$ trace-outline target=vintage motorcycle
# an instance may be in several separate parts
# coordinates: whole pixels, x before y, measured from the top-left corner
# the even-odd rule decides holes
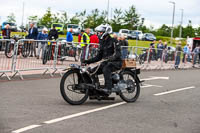
[[[88,98],[88,96],[90,100],[113,100],[116,98],[114,97],[108,97],[111,95],[106,94],[101,90],[104,86],[100,84],[99,76],[96,73],[99,68],[99,64],[95,71],[92,71],[91,67],[76,65],[78,64],[71,64],[64,75],[63,76],[60,83],[60,91],[62,96],[67,103],[74,105],[79,105],[84,103]],[[140,69],[130,68],[123,68],[120,70],[112,73],[112,82],[113,84],[112,93],[115,93],[121,97],[121,99],[127,102],[135,102],[138,98],[140,94],[140,86],[141,82],[138,76],[139,73],[140,75]]]

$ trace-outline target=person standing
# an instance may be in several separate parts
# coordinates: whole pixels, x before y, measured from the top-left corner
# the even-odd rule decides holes
[[[186,44],[183,49],[183,57],[182,62],[184,63],[185,62],[185,58],[189,50],[189,44]]]
[[[38,31],[38,30],[35,26],[34,28],[34,23],[32,23],[31,22],[30,27],[28,31],[28,39],[32,39],[35,40],[37,39]],[[30,51],[31,49],[30,53],[30,57],[33,57],[33,52],[35,51],[36,47],[36,43],[34,42],[30,44]]]
[[[78,36],[78,42],[81,43],[81,38],[84,32],[84,30],[81,30],[81,31]]]
[[[128,54],[128,42],[125,37],[126,36],[121,36],[121,46],[120,44],[122,51],[122,59],[123,59],[127,58]]]
[[[83,34],[81,38],[81,43],[82,51],[81,62],[84,62],[82,61],[87,60],[88,56],[90,42],[90,38],[89,33],[90,35],[90,30],[88,27]]]
[[[55,26],[52,27],[54,28],[50,30],[48,37],[49,40],[54,40],[58,39],[58,31],[57,31]]]
[[[181,42],[178,42],[177,46],[176,47],[176,51],[175,64],[175,69],[178,69],[180,62],[180,58],[182,50],[181,46]]]
[[[154,40],[150,45],[150,58],[149,56],[150,60],[148,61],[153,60],[157,60],[156,52],[155,47],[155,45],[156,41]]]
[[[47,40],[48,38],[48,29],[47,28],[43,28],[42,32],[39,33],[37,37],[37,40]],[[40,53],[42,49],[42,59],[44,55],[44,51],[46,42],[41,42],[43,41],[39,42],[38,46],[37,59],[41,58],[40,57]]]
[[[159,43],[157,45],[157,61],[159,58],[162,59],[162,57],[164,46],[161,40],[159,40]]]
[[[94,32],[90,37],[90,44],[91,42],[90,47],[90,52],[92,57],[95,57],[93,56],[97,55],[97,49],[99,46],[99,39],[96,32]]]
[[[197,61],[197,57],[199,56],[200,52],[200,46],[196,46],[196,47],[193,51],[194,58],[193,62],[193,66],[194,68]],[[199,65],[200,63],[200,57],[198,63]]]
[[[72,36],[73,29],[72,28],[67,32],[66,36],[66,40],[68,44],[72,45],[73,39],[73,34]]]
[[[10,39],[11,32],[9,24],[6,25],[4,30],[2,30],[2,35],[4,39]]]

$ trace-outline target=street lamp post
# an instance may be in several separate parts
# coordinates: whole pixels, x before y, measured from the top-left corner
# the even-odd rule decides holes
[[[174,27],[174,23],[175,9],[175,4],[177,3],[170,1],[169,3],[173,4],[173,12],[172,21],[171,34],[171,40],[170,44],[172,45],[173,37],[173,27],[174,29],[173,25]]]
[[[107,24],[109,21],[109,7],[110,1],[108,0],[107,9]]]
[[[182,29],[183,19],[183,15],[184,9],[180,9],[181,11],[181,16],[180,27],[179,38],[183,37],[182,36]]]

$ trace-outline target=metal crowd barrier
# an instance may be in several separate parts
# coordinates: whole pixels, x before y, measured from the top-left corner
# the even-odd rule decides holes
[[[31,74],[37,70],[41,71],[40,73],[46,74],[48,72],[52,77],[58,71],[62,76],[62,70],[67,68],[69,64],[81,63],[81,60],[92,58],[96,56],[98,52],[98,44],[94,44],[86,45],[86,47],[81,47],[80,44],[82,43],[74,42],[58,41],[40,40],[22,39],[17,42],[13,40],[4,39],[0,39],[0,77],[5,76],[10,80],[18,74],[22,80],[23,78],[22,71],[31,71]],[[161,49],[142,47],[134,47],[129,46],[125,47],[122,47],[122,58],[134,58],[137,62],[137,67],[143,69],[149,70],[154,69],[175,69],[175,62],[181,61],[180,62],[179,68],[187,68],[196,67],[200,62],[200,57],[199,53],[184,53],[181,51],[177,51],[170,49]],[[85,53],[83,54],[84,49],[85,49]]]
[[[154,69],[152,70],[158,69],[162,70],[169,69],[175,69],[176,63],[175,65],[176,61],[178,63],[179,61],[178,68],[179,68],[183,69],[195,67],[198,67],[200,63],[200,54],[195,54],[195,53],[191,51],[190,53],[185,53],[182,51],[177,51],[174,49],[161,49],[153,48],[141,47],[137,47],[123,46],[122,49],[122,56],[125,58],[135,58],[135,59],[137,62],[137,67],[143,69],[149,70]],[[128,52],[124,52],[123,48],[124,49],[127,49]],[[123,56],[123,54],[128,54],[125,56]]]
[[[4,76],[5,75],[9,81],[10,80],[11,80],[10,76],[6,73],[12,73],[14,71],[13,60],[12,56],[14,55],[14,47],[15,41],[12,39],[0,39],[0,77]]]

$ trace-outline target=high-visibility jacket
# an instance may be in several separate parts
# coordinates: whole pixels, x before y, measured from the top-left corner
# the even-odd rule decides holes
[[[83,36],[86,36],[86,42],[89,46],[90,40],[90,38],[87,33],[83,33],[82,37],[81,38],[81,47],[86,46],[84,40],[83,41]]]

